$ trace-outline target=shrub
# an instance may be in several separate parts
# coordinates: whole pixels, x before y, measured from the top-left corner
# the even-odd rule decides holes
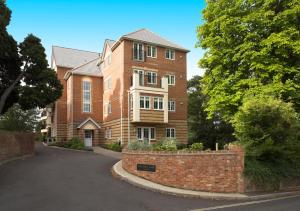
[[[106,144],[105,148],[106,148],[113,151],[121,152],[122,151],[122,147],[119,142],[110,142],[112,143]]]
[[[175,151],[177,150],[176,139],[173,139],[167,138],[165,139],[160,141],[152,145],[152,150],[157,151]]]
[[[245,162],[245,175],[252,181],[262,187],[277,189],[280,181],[285,178],[298,177],[300,176],[300,171],[298,167],[300,162],[300,150],[299,135],[300,127],[298,115],[292,107],[292,105],[270,97],[259,97],[246,100],[240,109],[236,114],[232,122],[235,130],[235,135],[239,141],[244,145],[246,151]]]
[[[203,144],[201,143],[194,143],[190,146],[190,150],[195,151],[202,151],[203,149]]]
[[[64,143],[64,147],[67,148],[75,149],[80,150],[86,149],[85,148],[83,141],[76,137],[74,137],[69,140],[67,141],[69,142]]]
[[[128,145],[128,149],[131,150],[150,150],[151,148],[151,146],[147,143],[142,141],[134,140],[135,141],[131,141]]]

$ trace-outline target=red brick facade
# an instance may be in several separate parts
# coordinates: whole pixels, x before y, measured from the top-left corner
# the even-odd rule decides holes
[[[211,192],[236,193],[241,193],[245,192],[243,172],[244,168],[244,153],[242,149],[236,147],[228,151],[219,151],[205,152],[189,153],[179,152],[181,153],[155,152],[148,152],[126,151],[122,151],[122,165],[125,170],[133,174],[154,182],[168,186],[186,189]],[[156,166],[156,172],[141,171],[137,171],[137,164],[150,164]]]
[[[85,71],[78,73],[78,68],[85,69],[78,65],[70,68],[64,60],[60,62],[58,56],[69,58],[70,53],[86,55],[92,53],[73,49],[67,50],[58,46],[63,53],[53,53],[53,66],[64,88],[62,97],[57,101],[53,107],[52,112],[51,136],[56,138],[59,141],[64,141],[76,136],[82,138],[86,129],[84,127],[78,128],[81,123],[90,118],[100,126],[93,128],[93,145],[97,145],[113,141],[120,141],[124,146],[128,141],[128,139],[136,139],[138,127],[154,127],[156,130],[156,136],[152,141],[156,141],[166,137],[166,128],[176,128],[176,137],[180,143],[187,143],[187,92],[186,55],[188,51],[184,49],[173,49],[175,56],[175,60],[167,59],[165,54],[168,47],[157,44],[150,44],[156,47],[157,54],[155,58],[144,56],[144,61],[137,61],[133,59],[133,46],[135,42],[141,43],[145,50],[150,43],[143,41],[133,41],[123,37],[112,45],[105,41],[103,52],[99,57],[97,65],[100,75],[96,76]],[[150,71],[156,72],[158,80],[170,74],[175,76],[175,85],[168,85],[168,99],[174,101],[176,105],[176,110],[168,112],[167,122],[163,120],[164,116],[157,115],[158,121],[153,121],[147,118],[150,114],[139,122],[133,122],[129,120],[128,111],[129,92],[132,87],[133,74],[136,69],[145,71],[145,74]],[[83,112],[83,92],[82,81],[88,79],[91,83],[91,112]],[[151,105],[153,105],[153,100],[154,96],[162,96],[162,88],[145,93],[151,97]],[[83,59],[82,67],[88,65],[89,61]],[[111,105],[111,112],[106,112],[107,104]],[[111,130],[110,136],[106,137],[105,132]],[[109,80],[110,87],[106,86]],[[74,57],[70,60],[74,63]],[[154,111],[152,107],[149,111]],[[168,107],[167,103],[164,107]]]
[[[34,155],[34,134],[26,133],[8,132],[0,131],[0,163],[7,160],[13,159],[19,157],[30,155]]]

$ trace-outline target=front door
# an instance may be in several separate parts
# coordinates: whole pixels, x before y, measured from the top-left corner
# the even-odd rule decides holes
[[[92,147],[93,132],[92,130],[84,130],[84,143],[85,147]]]

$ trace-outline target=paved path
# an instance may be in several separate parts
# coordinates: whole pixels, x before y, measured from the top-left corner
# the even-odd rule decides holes
[[[46,147],[39,144],[37,147],[37,155],[33,157],[8,163],[4,165],[0,166],[0,211],[54,211],[72,211],[85,210],[124,211],[147,210],[151,211],[184,210],[188,210],[219,206],[231,204],[238,202],[226,201],[215,201],[211,200],[182,198],[174,196],[161,194],[138,188],[112,177],[110,171],[113,164],[117,162],[116,158],[90,153],[92,152],[76,152]],[[299,197],[274,202],[269,202],[270,206],[275,203],[274,208],[280,207],[282,210],[297,210],[300,206]],[[233,210],[248,210],[242,207],[234,207]],[[251,206],[263,206],[263,204],[257,204]],[[286,209],[284,209],[284,201],[286,201]],[[282,206],[277,206],[279,202]]]

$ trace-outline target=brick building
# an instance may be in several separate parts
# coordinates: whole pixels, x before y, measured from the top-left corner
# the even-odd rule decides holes
[[[122,145],[132,140],[137,140],[153,142],[167,137],[176,138],[179,143],[187,143],[187,83],[186,56],[188,50],[161,37],[146,29],[142,29],[122,36],[117,41],[105,40],[102,53],[98,53],[53,46],[51,65],[64,87],[63,94],[60,99],[45,109],[43,118],[46,122],[46,127],[43,131],[50,137],[60,141],[64,141],[76,136],[84,140],[85,146],[93,146],[113,141],[119,141]]]

